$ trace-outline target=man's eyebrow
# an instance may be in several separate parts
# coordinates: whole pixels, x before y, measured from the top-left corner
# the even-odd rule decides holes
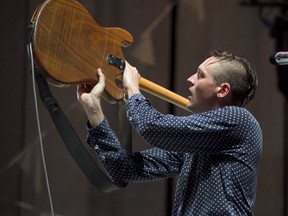
[[[198,71],[202,72],[203,70],[202,71],[201,66],[198,66],[197,71],[198,73]]]
[[[205,71],[200,68],[202,67],[198,67],[197,72],[198,73],[206,74],[205,73]]]

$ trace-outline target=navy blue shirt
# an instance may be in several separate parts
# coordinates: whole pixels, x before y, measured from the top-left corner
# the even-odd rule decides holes
[[[137,131],[153,148],[139,152],[129,153],[122,147],[114,132],[110,127],[106,119],[101,124],[94,128],[89,128],[87,142],[92,146],[104,165],[114,182],[120,183],[142,182],[175,176],[179,176],[177,183],[172,216],[211,215],[242,215],[253,215],[253,207],[255,203],[258,167],[262,149],[262,132],[258,122],[247,109],[235,106],[229,106],[202,113],[185,116],[164,115],[154,109],[142,94],[137,94],[128,99],[128,118]]]

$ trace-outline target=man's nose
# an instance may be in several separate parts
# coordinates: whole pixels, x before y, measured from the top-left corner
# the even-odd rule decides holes
[[[193,75],[191,76],[187,79],[187,81],[190,85],[194,85],[195,83],[195,76]]]

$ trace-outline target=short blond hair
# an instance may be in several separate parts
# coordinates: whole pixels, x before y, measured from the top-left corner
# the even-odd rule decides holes
[[[212,68],[212,75],[216,84],[220,84],[225,82],[229,83],[231,87],[232,99],[232,103],[236,105],[244,106],[248,103],[254,98],[258,84],[258,78],[255,70],[249,62],[244,58],[237,56],[229,51],[211,50],[209,57],[215,57],[216,59],[215,63],[214,72]]]

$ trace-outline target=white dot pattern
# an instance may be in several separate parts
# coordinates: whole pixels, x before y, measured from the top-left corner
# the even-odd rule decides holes
[[[229,106],[203,113],[180,117],[171,115],[165,115],[157,112],[141,94],[137,94],[128,99],[128,111],[127,115],[131,123],[145,140],[155,147],[141,152],[129,153],[122,147],[115,134],[110,127],[106,119],[95,128],[89,128],[87,141],[94,149],[97,155],[102,161],[113,181],[119,184],[134,182],[144,182],[179,175],[175,195],[174,205],[172,215],[176,216],[207,215],[220,216],[225,215],[253,215],[253,208],[255,203],[258,167],[262,149],[262,132],[258,122],[246,109],[234,106]]]

